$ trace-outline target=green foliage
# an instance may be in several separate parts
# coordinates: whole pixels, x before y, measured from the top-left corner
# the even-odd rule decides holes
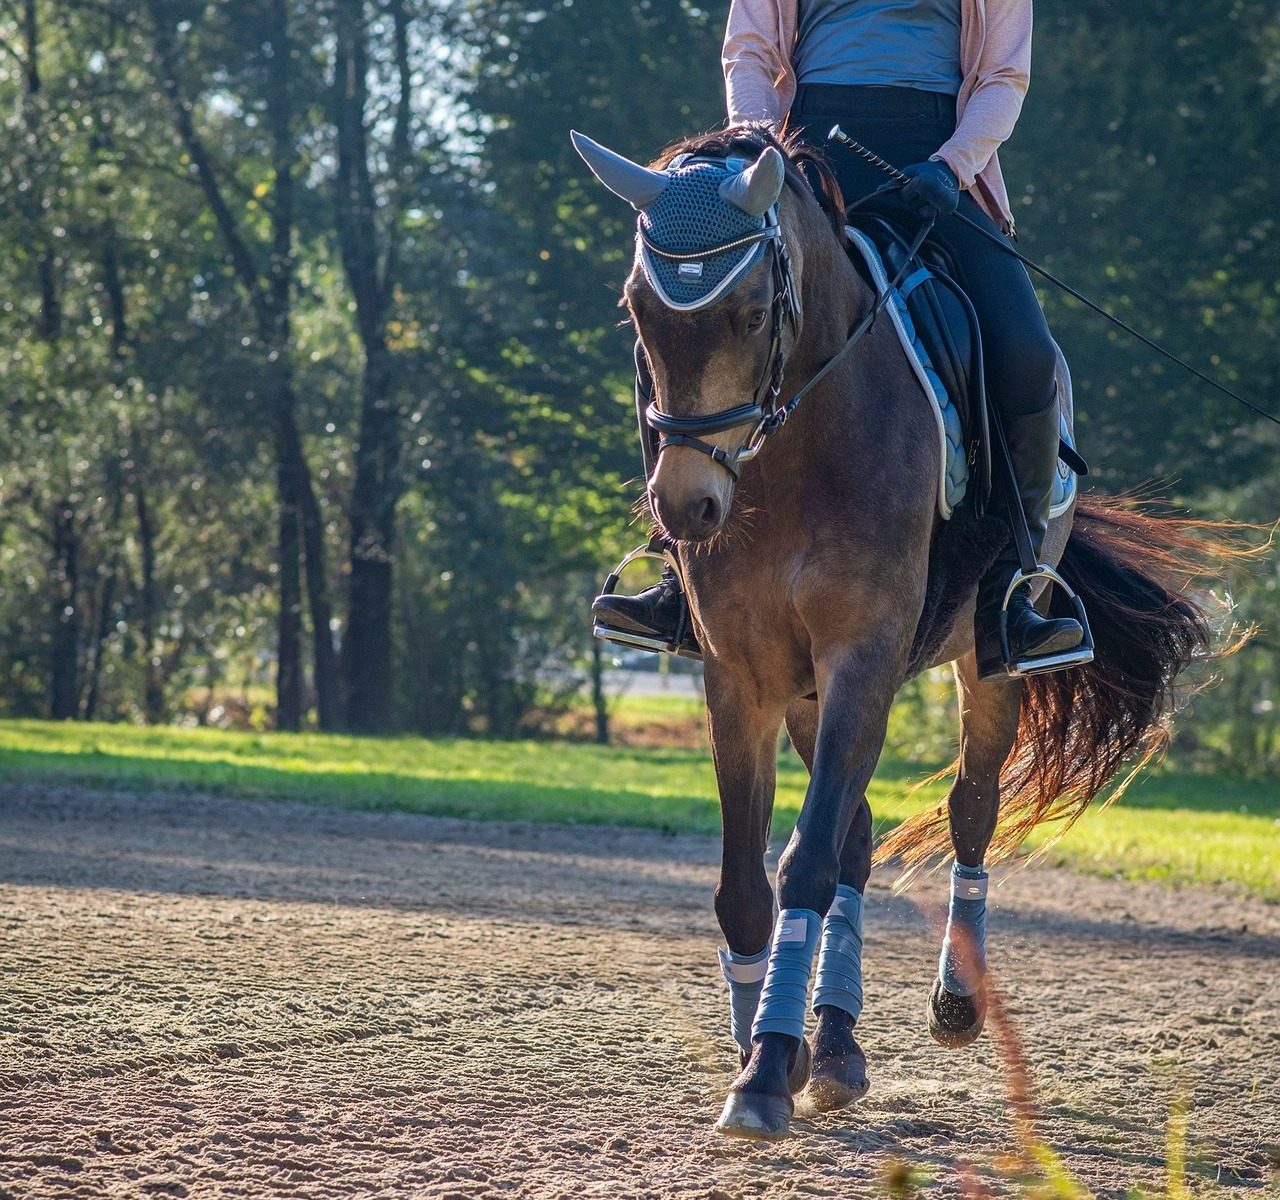
[[[177,129],[160,34],[171,37],[178,83],[242,238],[266,280],[292,270],[285,358],[293,380],[302,453],[317,495],[337,642],[342,643],[365,351],[338,218],[334,37],[339,19],[363,18],[366,37],[373,231],[398,257],[386,321],[396,455],[384,479],[393,507],[395,723],[406,730],[513,734],[536,726],[586,670],[585,601],[601,571],[642,535],[630,514],[639,467],[630,382],[631,337],[614,304],[630,258],[630,214],[579,163],[566,134],[574,126],[638,159],[723,119],[718,53],[727,6],[674,1],[551,0],[533,7],[510,0],[404,1],[412,96],[404,162],[393,156],[398,51],[391,3],[237,0],[224,3],[23,0],[0,11],[0,245],[0,404],[0,628],[0,713],[160,720],[179,715],[192,688],[271,683],[280,600],[279,505],[262,335],[226,237]],[[1016,135],[1003,154],[1026,251],[1222,378],[1266,399],[1278,389],[1277,157],[1269,151],[1280,95],[1280,21],[1264,0],[1162,0],[1155,7],[1047,0],[1038,6],[1035,80]],[[1157,478],[1195,510],[1268,523],[1280,514],[1275,433],[1049,290],[1043,298],[1075,373],[1082,447],[1110,491]],[[1197,701],[1191,754],[1240,771],[1277,766],[1276,573],[1230,581],[1258,639],[1224,668],[1225,685]],[[288,93],[293,229],[284,253],[270,241],[282,198],[269,101],[272,22],[282,11],[291,44]],[[913,718],[896,725],[897,752],[934,755],[952,738],[947,685],[925,679],[910,688]],[[21,16],[36,16],[33,46]]]

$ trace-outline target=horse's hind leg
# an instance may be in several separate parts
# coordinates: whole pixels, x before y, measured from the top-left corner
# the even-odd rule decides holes
[[[983,865],[986,851],[996,828],[1000,798],[999,775],[1017,734],[1022,691],[1021,681],[1009,677],[979,682],[972,653],[954,664],[961,709],[959,769],[948,797],[950,830],[955,859],[950,876],[950,904],[938,975],[931,990],[927,1010],[929,1031],[935,1040],[948,1047],[963,1047],[978,1038],[985,1020],[985,923],[987,876]]]
[[[817,1018],[810,1081],[804,1097],[816,1111],[832,1111],[862,1098],[868,1088],[865,1056],[855,1037],[855,1026],[862,1007],[861,972],[861,914],[851,914],[852,905],[860,906],[871,867],[872,815],[864,793],[841,850],[838,895],[845,915],[829,913],[824,925],[814,997],[814,1010]],[[818,722],[817,701],[799,701],[787,711],[786,726],[793,745],[811,772],[813,768]],[[824,995],[835,1003],[820,1003]]]

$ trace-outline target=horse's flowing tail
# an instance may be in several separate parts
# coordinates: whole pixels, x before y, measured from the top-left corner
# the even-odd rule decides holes
[[[1095,659],[1086,666],[1026,678],[1016,739],[1001,771],[999,823],[988,853],[988,863],[1010,855],[1036,824],[1059,820],[1059,834],[1066,831],[1127,761],[1134,766],[1106,802],[1117,800],[1137,772],[1167,746],[1178,694],[1175,681],[1194,660],[1231,654],[1244,639],[1226,628],[1231,603],[1214,597],[1207,586],[1230,562],[1250,553],[1231,540],[1227,526],[1154,514],[1129,502],[1082,496],[1059,570],[1083,599],[1095,639]],[[877,862],[898,856],[908,868],[951,849],[946,803],[914,816],[890,833],[876,851]],[[955,773],[956,763],[934,779]]]

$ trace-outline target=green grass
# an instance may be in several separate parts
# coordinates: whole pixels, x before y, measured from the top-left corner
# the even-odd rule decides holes
[[[630,825],[684,832],[716,832],[719,821],[712,770],[706,753],[694,750],[634,750],[555,742],[401,738],[376,739],[317,734],[289,735],[17,721],[0,722],[0,776],[15,781],[67,782],[122,789],[160,789],[309,801],[351,808],[387,808],[473,818]],[[1113,809],[1090,813],[1048,853],[1051,860],[1091,872],[1170,881],[1229,885],[1280,902],[1280,800],[1273,785],[1169,770],[1150,774]],[[908,797],[907,789],[930,765],[886,759],[870,789],[871,804],[882,830],[941,796],[940,786]],[[806,775],[793,754],[781,756],[774,833],[784,837],[794,822],[805,789]]]

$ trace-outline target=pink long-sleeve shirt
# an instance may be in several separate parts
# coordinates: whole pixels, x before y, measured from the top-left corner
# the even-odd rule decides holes
[[[1032,0],[961,0],[961,85],[957,99],[957,126],[953,135],[933,156],[945,162],[998,225],[1011,231],[1013,218],[996,151],[1013,132],[1029,82],[1032,27]],[[731,0],[722,60],[729,121],[764,120],[779,126],[790,108],[797,88],[792,61],[797,31],[797,0]]]

